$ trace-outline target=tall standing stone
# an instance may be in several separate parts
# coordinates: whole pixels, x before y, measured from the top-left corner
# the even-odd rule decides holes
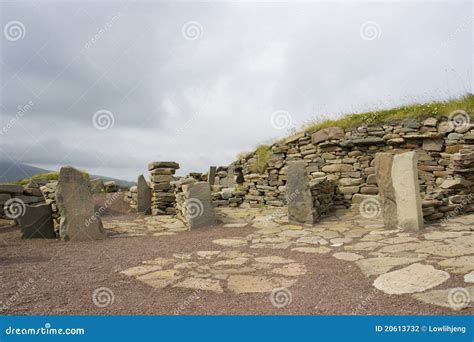
[[[143,175],[138,176],[137,189],[137,212],[143,213],[147,215],[151,214],[151,197],[152,195],[151,190]]]
[[[17,218],[21,231],[21,237],[25,239],[34,238],[56,238],[56,233],[55,235],[51,207],[47,204],[35,204],[31,205],[25,205],[25,209],[24,214]]]
[[[297,223],[304,223],[313,224],[316,218],[316,214],[305,165],[305,161],[294,161],[288,163],[286,189],[288,200],[288,217],[290,222]]]
[[[215,225],[217,222],[215,211],[211,201],[211,190],[209,182],[197,182],[190,186],[188,196],[186,202],[186,219],[188,222],[190,229]]]
[[[106,238],[106,232],[104,231],[100,216],[96,213],[92,196],[89,182],[81,172],[71,167],[62,167],[59,174],[59,178],[56,193],[56,201],[60,215],[60,237],[64,240],[74,240],[78,241],[89,240],[93,240]]]
[[[398,225],[397,214],[397,206],[392,179],[392,167],[394,154],[389,153],[378,153],[375,157],[375,166],[376,178],[379,191],[380,210],[383,216],[385,229],[397,229]]]
[[[209,181],[210,185],[214,185],[216,176],[216,166],[211,166],[209,170],[208,179],[208,183]]]
[[[394,155],[391,175],[393,181],[393,185],[397,207],[398,227],[405,230],[418,230],[423,228],[423,220],[421,200],[418,178],[417,156],[415,152],[408,152]]]

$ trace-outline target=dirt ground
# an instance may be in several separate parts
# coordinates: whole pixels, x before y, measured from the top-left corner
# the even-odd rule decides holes
[[[284,308],[273,307],[268,293],[244,294],[237,295],[227,290],[221,293],[179,288],[157,289],[117,272],[140,264],[144,260],[160,257],[170,257],[175,253],[186,253],[201,250],[233,250],[229,247],[217,246],[211,241],[220,238],[242,236],[252,233],[253,228],[230,228],[222,226],[199,229],[168,236],[145,236],[110,238],[105,240],[82,242],[66,242],[58,240],[21,240],[18,227],[0,227],[0,302],[1,314],[30,315],[177,315],[345,315],[349,314],[366,315],[465,315],[474,314],[472,307],[459,311],[423,303],[407,295],[387,295],[372,286],[373,278],[366,278],[354,263],[336,259],[329,254],[314,255],[283,250],[251,249],[243,246],[240,251],[264,256],[269,255],[285,257],[305,264],[307,271],[291,289],[292,302]],[[128,220],[136,215],[129,212],[128,206],[120,199],[104,213],[104,219],[110,218]],[[105,307],[98,307],[92,300],[93,292],[100,287],[106,287],[113,291],[113,302]],[[461,286],[463,281],[461,276],[453,276],[445,283],[450,286]],[[97,204],[103,203],[103,195],[96,198]]]

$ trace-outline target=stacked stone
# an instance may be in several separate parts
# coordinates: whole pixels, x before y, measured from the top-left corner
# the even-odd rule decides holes
[[[187,209],[185,204],[187,199],[189,195],[189,187],[198,181],[195,178],[188,175],[188,176],[180,178],[172,182],[171,181],[171,186],[174,192],[175,198],[175,204],[176,214],[179,218],[185,222],[187,221],[186,216],[187,218]]]
[[[177,169],[179,169],[179,164],[175,162],[161,161],[149,163],[148,167],[150,174],[152,193],[152,215],[163,215],[176,214],[175,201],[175,196],[174,191],[171,186],[171,182],[175,179],[174,175]]]
[[[316,216],[316,220],[319,220],[322,216],[327,215],[330,211],[334,209],[334,200],[337,199],[336,192],[336,184],[334,181],[327,178],[319,178],[314,180],[309,183],[310,189],[312,195]]]
[[[340,208],[349,207],[352,201],[378,194],[379,190],[375,174],[374,157],[377,152],[399,153],[416,150],[418,157],[418,178],[423,201],[423,211],[425,219],[434,220],[444,216],[455,207],[450,199],[454,195],[472,193],[472,189],[462,189],[456,184],[453,189],[443,189],[442,183],[454,177],[454,170],[450,170],[451,157],[466,146],[471,146],[474,140],[473,126],[468,124],[458,127],[446,118],[429,118],[423,121],[411,119],[390,122],[384,125],[371,125],[370,117],[365,125],[348,129],[329,127],[311,133],[301,132],[271,146],[271,153],[265,170],[261,173],[255,173],[252,166],[258,156],[252,153],[240,157],[233,165],[242,167],[244,182],[237,189],[244,192],[243,203],[256,207],[265,205],[278,206],[286,204],[287,161],[305,160],[309,180],[324,178],[336,181],[337,189],[333,207]],[[215,205],[233,205],[217,194],[213,194]],[[466,171],[462,177],[459,171],[455,177],[472,180],[472,172]],[[226,170],[218,167],[215,180],[218,186],[221,178],[217,172]],[[220,192],[223,188],[213,188],[214,193]]]
[[[56,192],[58,181],[52,181],[47,183],[40,187],[40,189],[46,202],[50,207],[51,209],[55,232],[59,237],[60,214],[56,202]]]
[[[115,181],[108,181],[103,184],[104,185],[104,189],[106,193],[110,193],[117,192],[121,189],[120,188],[116,183]]]
[[[468,144],[464,144],[458,153],[453,154],[451,157],[451,161],[448,167],[449,178],[442,183],[440,187],[449,191],[449,204],[453,206],[455,210],[461,210],[464,212],[470,212],[474,211],[474,145]]]
[[[129,191],[125,192],[124,201],[128,203],[129,203],[130,207],[134,209],[137,209],[138,192],[137,187],[138,186],[131,186],[129,189]]]
[[[41,180],[34,182],[30,182],[24,187],[20,185],[4,184],[0,184],[0,218],[9,219],[14,219],[24,213],[25,206],[28,205],[40,204],[45,202],[42,194],[39,188]]]
[[[215,167],[211,166],[209,172],[206,176],[201,178],[202,181],[209,180],[211,187],[212,194],[211,195],[213,205],[217,207],[224,206],[237,207],[244,201],[244,197],[249,190],[243,184],[244,182],[243,175],[240,168],[234,164],[229,166],[225,166]]]

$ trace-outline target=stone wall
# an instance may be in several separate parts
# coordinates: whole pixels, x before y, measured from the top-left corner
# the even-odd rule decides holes
[[[376,153],[385,151],[398,152],[413,150],[417,151],[419,162],[418,166],[420,190],[423,201],[423,211],[425,219],[430,220],[439,219],[455,208],[455,204],[474,191],[473,172],[474,126],[469,124],[457,127],[446,119],[429,118],[423,121],[411,120],[388,123],[382,126],[370,126],[366,125],[350,129],[335,127],[326,128],[312,133],[303,132],[271,145],[267,165],[262,173],[253,172],[253,165],[258,157],[255,153],[249,154],[234,162],[232,166],[242,168],[245,182],[238,189],[244,192],[243,202],[253,206],[269,205],[280,206],[286,203],[286,194],[285,185],[287,180],[286,167],[287,162],[297,160],[305,160],[310,181],[325,177],[336,182],[338,195],[334,200],[334,208],[349,207],[354,197],[362,195],[377,195],[378,191],[374,165],[374,157]],[[473,205],[469,203],[464,210],[469,211],[474,210]]]
[[[25,205],[36,204],[40,204],[45,202],[41,191],[40,190],[41,181],[36,182],[31,182],[24,186],[18,185],[0,184],[0,218],[9,219],[15,219],[23,214],[25,209]]]
[[[59,237],[60,214],[56,203],[56,196],[55,198],[58,181],[52,181],[47,183],[40,187],[40,189],[42,192],[46,202],[50,207],[51,209],[54,226],[54,230]]]

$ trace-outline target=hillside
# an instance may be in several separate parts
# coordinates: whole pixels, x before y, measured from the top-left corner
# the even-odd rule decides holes
[[[6,160],[0,160],[0,183],[14,183],[19,182],[23,180],[28,179],[36,175],[47,174],[53,174],[56,172],[54,171],[44,169],[21,163],[14,163],[10,161]],[[90,175],[90,179],[101,178],[104,182],[109,181],[115,181],[120,187],[128,188],[136,183],[130,181],[109,177],[98,175]],[[51,175],[46,178],[52,179]]]

